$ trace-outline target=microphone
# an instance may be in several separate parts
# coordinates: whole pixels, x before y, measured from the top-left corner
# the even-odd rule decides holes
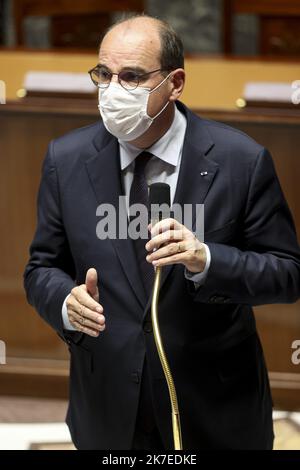
[[[165,218],[170,217],[170,186],[165,183],[153,183],[150,187],[149,196],[151,223],[153,226],[157,222]]]
[[[168,388],[171,406],[174,449],[177,450],[182,450],[182,441],[180,420],[178,404],[176,391],[172,375],[164,349],[163,343],[161,338],[158,317],[158,305],[161,277],[161,268],[159,265],[155,270],[155,274],[151,308],[151,317],[155,342],[160,361],[163,369]],[[170,217],[170,186],[165,183],[155,183],[150,186],[149,198],[151,219],[152,226],[161,220]]]

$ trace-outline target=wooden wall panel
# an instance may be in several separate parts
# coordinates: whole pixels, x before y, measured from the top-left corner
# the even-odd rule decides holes
[[[88,117],[42,113],[30,113],[22,112],[22,107],[15,112],[7,113],[0,113],[0,162],[1,168],[0,177],[1,249],[0,291],[0,338],[6,342],[7,354],[11,357],[21,356],[26,357],[67,358],[67,353],[63,343],[51,329],[38,317],[36,313],[27,303],[24,295],[22,274],[28,258],[28,249],[34,233],[36,221],[36,201],[42,163],[49,141],[72,129],[90,123],[93,119]]]

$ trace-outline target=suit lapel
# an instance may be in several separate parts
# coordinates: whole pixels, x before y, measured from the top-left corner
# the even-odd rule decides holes
[[[105,141],[98,144],[98,139],[94,142],[96,147],[102,149],[86,162],[86,166],[89,177],[99,205],[103,203],[110,204],[116,209],[117,221],[124,217],[127,220],[126,206],[119,207],[119,196],[123,195],[121,180],[121,175],[119,153],[119,148],[117,140],[108,134]],[[146,301],[132,241],[129,239],[118,239],[118,221],[117,224],[117,239],[110,239],[122,266],[124,273],[130,284],[143,309]]]

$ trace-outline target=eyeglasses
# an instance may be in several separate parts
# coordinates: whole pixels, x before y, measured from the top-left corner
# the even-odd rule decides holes
[[[127,90],[133,90],[137,88],[140,82],[147,78],[151,74],[157,72],[163,71],[163,69],[158,69],[148,72],[141,74],[131,70],[124,70],[118,73],[113,73],[109,71],[105,66],[98,65],[92,69],[88,72],[94,85],[102,89],[107,88],[110,84],[113,75],[116,75],[118,77],[118,81],[123,88]]]

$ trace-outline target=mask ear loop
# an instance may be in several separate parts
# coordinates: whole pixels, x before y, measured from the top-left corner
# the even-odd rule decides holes
[[[155,88],[149,91],[149,95],[150,94],[156,90],[169,78],[172,73],[171,71],[163,80],[163,81],[158,84]]]
[[[154,121],[167,107],[169,105],[170,101],[167,101],[167,102],[159,112],[153,117],[151,117],[152,121]],[[158,84],[155,88],[150,91],[149,90],[149,95],[160,87],[170,76],[172,72],[170,72],[164,79],[161,83]]]

